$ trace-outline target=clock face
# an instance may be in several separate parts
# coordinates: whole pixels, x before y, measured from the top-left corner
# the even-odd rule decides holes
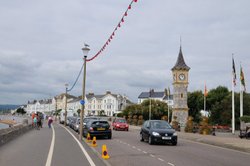
[[[179,77],[180,80],[185,80],[185,75],[184,74],[180,74]]]

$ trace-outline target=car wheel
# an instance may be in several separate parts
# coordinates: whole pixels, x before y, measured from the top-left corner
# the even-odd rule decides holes
[[[173,144],[171,145],[176,146],[177,144],[177,142],[175,141],[171,143]]]
[[[140,133],[140,141],[143,142],[144,140],[142,133]]]
[[[149,135],[148,142],[151,146],[153,143],[152,137],[150,136]]]

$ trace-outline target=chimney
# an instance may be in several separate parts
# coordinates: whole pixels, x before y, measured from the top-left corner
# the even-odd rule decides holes
[[[111,91],[106,91],[106,94],[111,94]]]

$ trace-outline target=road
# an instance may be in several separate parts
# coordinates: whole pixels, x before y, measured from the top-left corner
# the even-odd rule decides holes
[[[0,165],[3,166],[50,166],[89,165],[101,166],[105,165],[112,166],[153,166],[151,165],[160,166],[222,166],[249,165],[250,161],[250,154],[228,149],[218,147],[190,141],[179,138],[177,146],[165,145],[149,145],[148,143],[139,141],[139,130],[134,129],[130,129],[130,131],[113,131],[113,136],[111,140],[107,139],[97,139],[97,147],[90,147],[89,144],[84,141],[80,143],[75,140],[78,138],[76,133],[72,130],[68,128],[64,128],[62,125],[54,124],[53,130],[45,127],[40,130],[33,130],[0,147]],[[103,144],[107,145],[108,152],[110,159],[104,161],[100,158]]]

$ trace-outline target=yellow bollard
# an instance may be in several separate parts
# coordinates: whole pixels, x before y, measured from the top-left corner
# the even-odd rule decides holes
[[[97,145],[96,141],[96,137],[93,137],[92,144],[91,145],[92,147],[96,147]]]
[[[108,154],[106,145],[104,145],[106,144],[102,145],[102,158],[105,159],[109,159],[110,158]]]
[[[91,138],[89,132],[87,135],[87,142],[91,142]]]

